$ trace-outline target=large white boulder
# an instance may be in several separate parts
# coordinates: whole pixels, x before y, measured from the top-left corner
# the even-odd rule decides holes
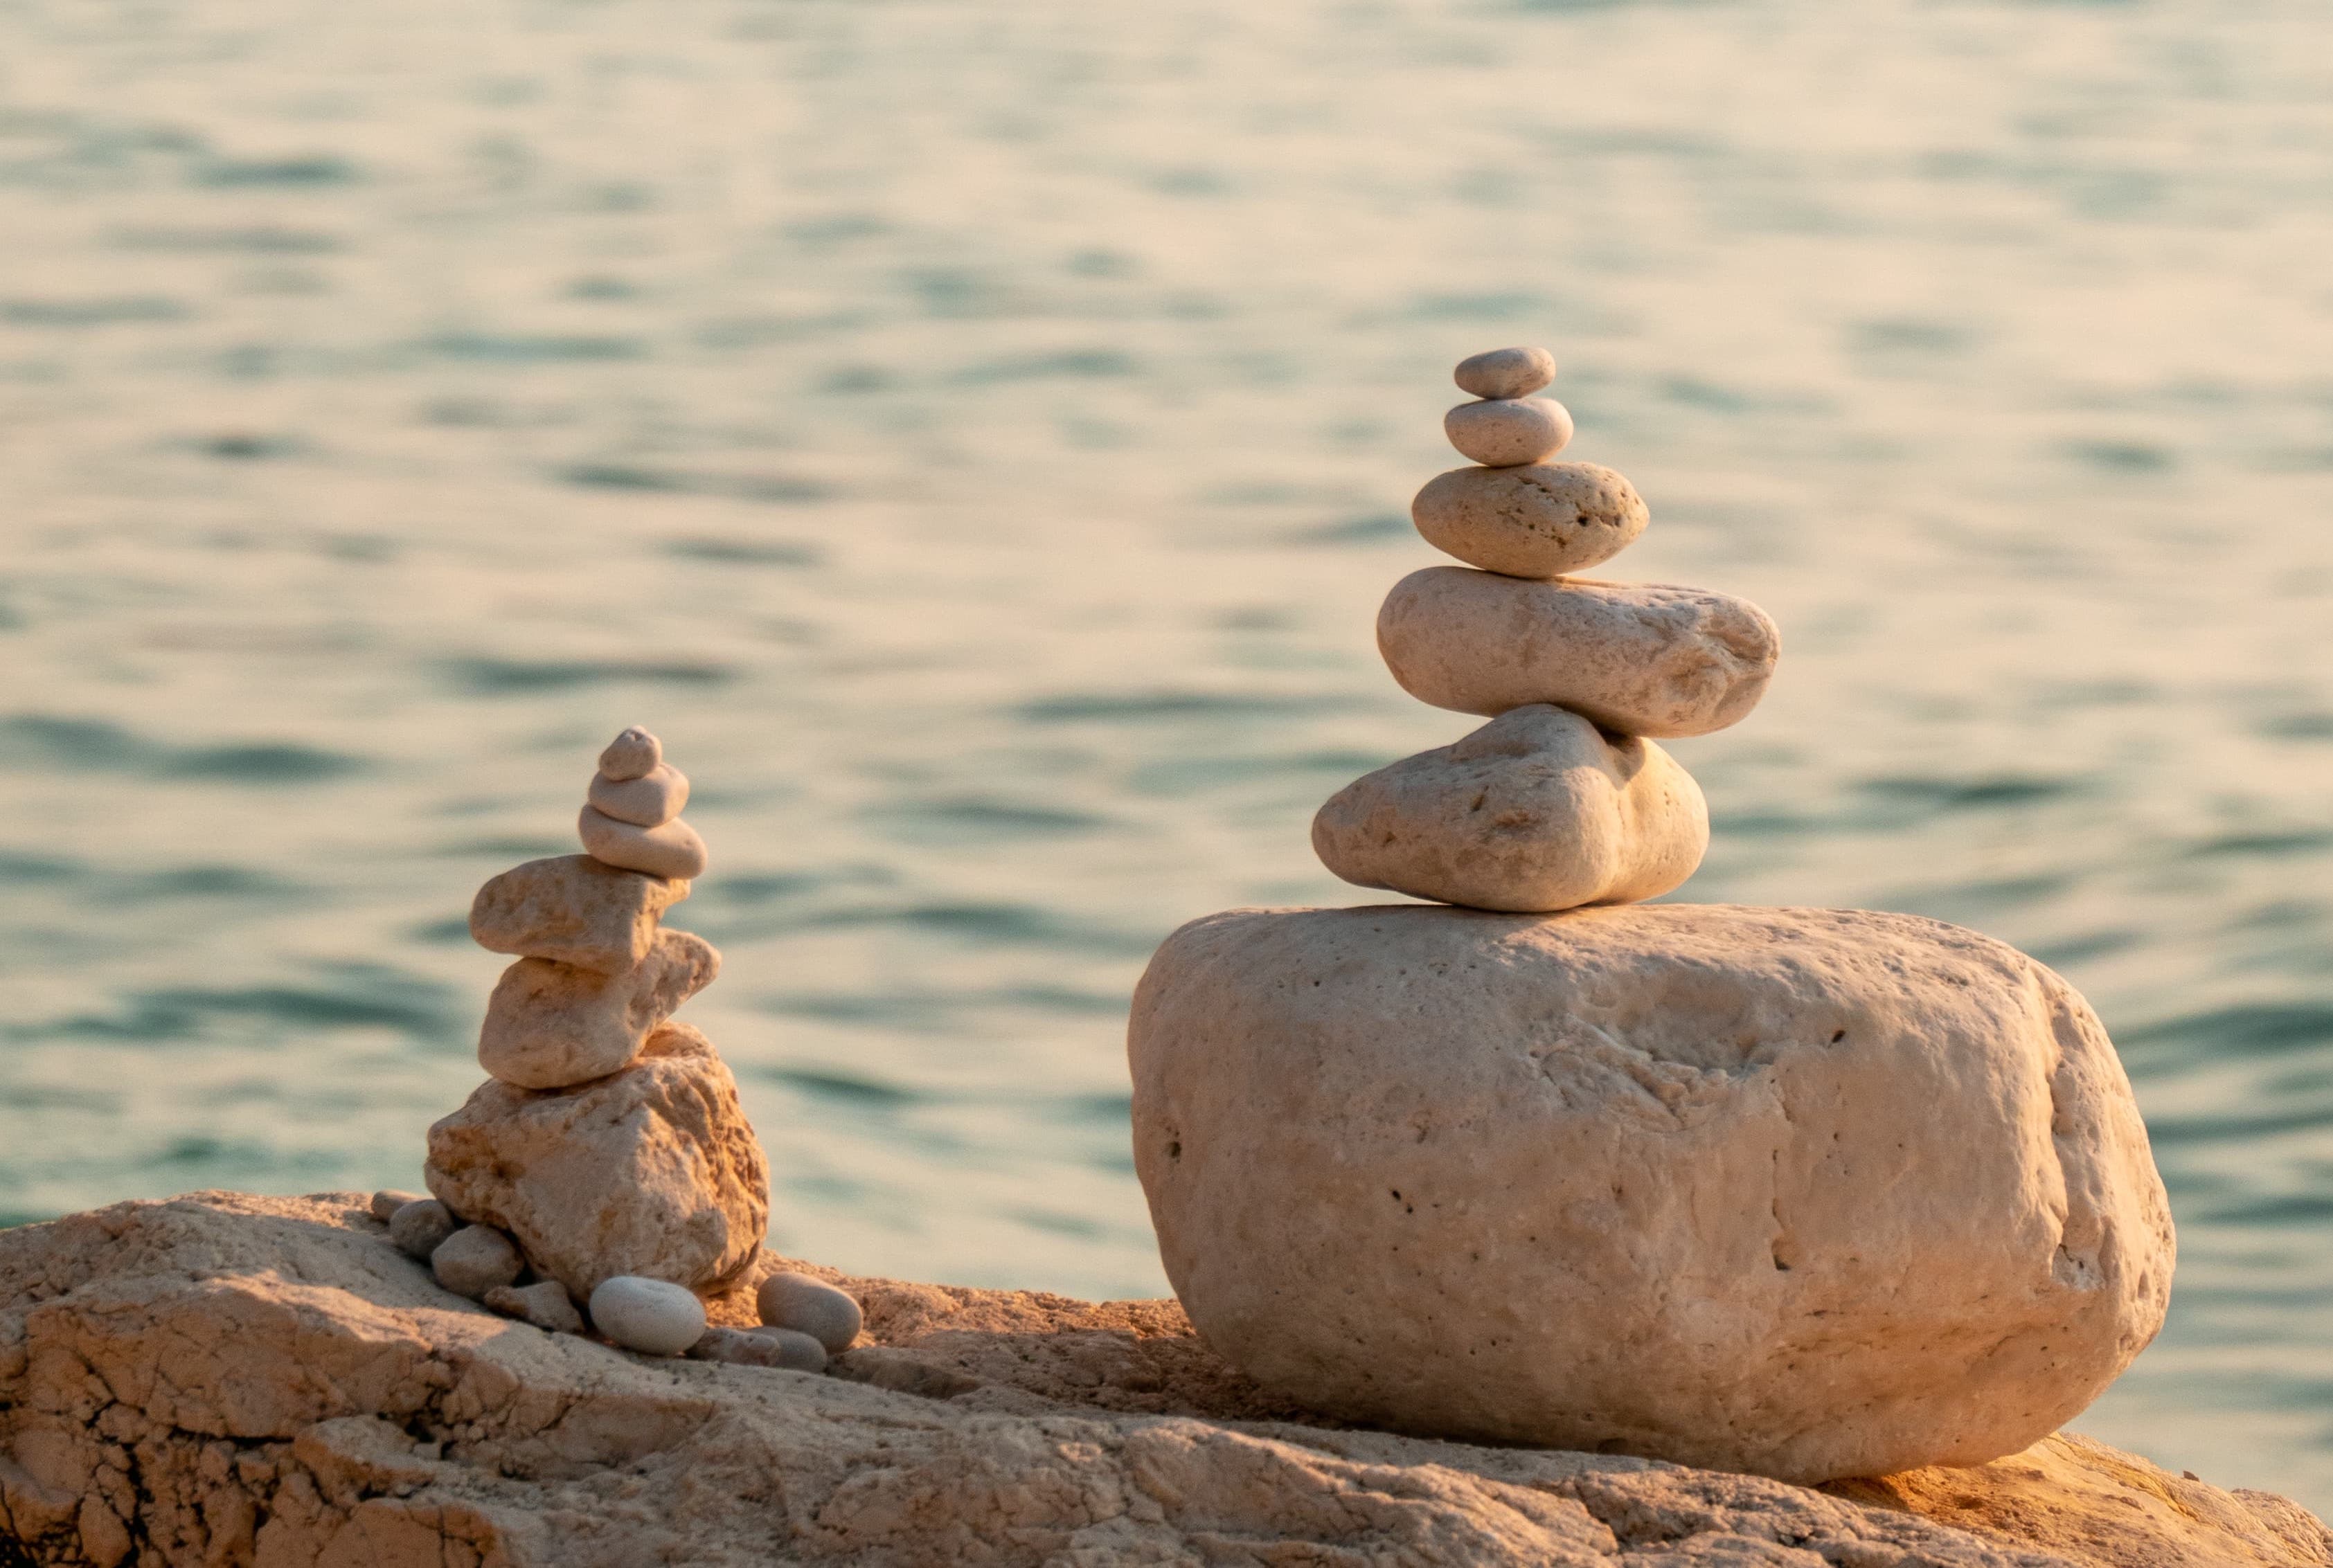
[[[1264,1385],[1335,1417],[1430,1435],[1630,1453],[1802,1482],[1986,1461],[2036,1441],[2087,1406],[2151,1339],[2162,1322],[2174,1260],[2170,1216],[2124,1072],[2094,1013],[2057,975],[1997,941],[1923,918],[1861,912],[1645,904],[1533,917],[1419,906],[1223,913],[1186,925],[1160,948],[1136,992],[1129,1032],[1135,1154],[1171,1283],[1207,1343]]]

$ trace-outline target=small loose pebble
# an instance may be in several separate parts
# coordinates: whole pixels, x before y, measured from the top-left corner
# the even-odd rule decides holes
[[[1462,454],[1486,466],[1511,466],[1541,463],[1561,450],[1573,436],[1573,422],[1565,406],[1551,398],[1528,397],[1479,401],[1454,406],[1445,416],[1445,435]]]
[[[678,1355],[688,1350],[706,1333],[706,1320],[703,1303],[686,1288],[668,1282],[633,1276],[616,1276],[603,1281],[591,1292],[588,1310],[595,1329],[619,1346],[650,1354]]]
[[[427,1261],[438,1247],[461,1226],[443,1204],[432,1198],[408,1202],[393,1212],[388,1224],[390,1242],[409,1256]]]
[[[542,1280],[528,1286],[502,1286],[486,1291],[483,1303],[494,1312],[523,1321],[544,1331],[581,1334],[586,1329],[583,1318],[563,1285],[555,1280]]]
[[[588,789],[588,803],[606,817],[643,828],[659,827],[678,816],[688,799],[689,785],[686,776],[668,764],[660,764],[644,777],[619,781],[595,776]]]
[[[1481,398],[1509,399],[1524,397],[1548,386],[1555,378],[1557,367],[1552,354],[1541,347],[1512,347],[1477,353],[1459,362],[1453,378],[1462,390]]]
[[[508,1236],[494,1227],[472,1225],[455,1231],[432,1252],[430,1261],[433,1274],[443,1288],[473,1299],[481,1299],[493,1288],[513,1285],[523,1268],[523,1257]]]
[[[863,1325],[860,1304],[847,1293],[810,1275],[783,1270],[766,1278],[756,1292],[756,1305],[763,1324],[809,1334],[830,1353],[839,1353],[850,1347]]]
[[[427,1194],[392,1190],[383,1190],[373,1193],[368,1209],[373,1217],[385,1222],[390,1219],[398,1209],[408,1204],[427,1200]]]
[[[710,1327],[686,1353],[688,1358],[732,1364],[751,1365],[814,1373],[824,1372],[828,1358],[824,1347],[809,1335],[788,1330],[763,1328],[748,1331],[727,1327]]]
[[[605,865],[667,878],[693,879],[702,875],[707,864],[707,853],[702,839],[687,823],[677,818],[649,829],[616,820],[588,804],[582,808],[578,823],[579,836],[587,855]]]
[[[599,775],[615,783],[645,777],[658,765],[662,759],[661,744],[658,737],[639,726],[631,726],[619,732],[600,755],[599,760]]]

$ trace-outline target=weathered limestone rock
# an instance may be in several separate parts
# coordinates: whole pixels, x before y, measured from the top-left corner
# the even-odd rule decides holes
[[[1445,433],[1454,446],[1464,455],[1477,463],[1496,466],[1540,464],[1563,449],[1574,434],[1573,419],[1562,404],[1549,398],[1526,397],[1516,399],[1489,399],[1456,406],[1445,414]]]
[[[600,775],[594,778],[587,792],[588,803],[605,816],[644,828],[658,827],[677,817],[688,799],[689,783],[686,776],[668,764],[661,764],[640,778],[618,781]]]
[[[1562,709],[1537,704],[1511,711],[1456,742],[1396,762],[1347,786],[1322,807],[1312,824],[1312,843],[1324,865],[1348,882],[1485,910],[1551,913],[1583,904],[1647,900],[1684,884],[1699,865],[1710,837],[1705,802],[1697,783],[1653,741],[1604,737],[1589,721]]]
[[[1393,588],[1378,614],[1378,645],[1394,678],[1415,697],[1436,706],[1490,717],[1529,703],[1548,703],[1570,709],[1618,733],[1655,737],[1692,736],[1723,729],[1745,717],[1762,696],[1780,653],[1780,633],[1764,613],[1745,600],[1705,589],[1570,578],[1544,583],[1451,566],[1412,572]]]
[[[1525,397],[1552,383],[1558,368],[1551,351],[1539,347],[1515,347],[1479,352],[1459,362],[1454,373],[1454,381],[1463,390],[1477,397],[1500,399]]]
[[[531,860],[496,876],[479,888],[469,916],[471,937],[488,951],[533,958],[608,973],[618,973],[646,960],[654,948],[660,918],[668,908],[689,896],[689,883],[616,868],[583,855]]]
[[[1159,949],[1136,993],[1129,1034],[1135,1152],[1170,1280],[1208,1343],[1264,1384],[1327,1414],[1426,1434],[1629,1452],[1804,1481],[1990,1460],[2032,1444],[2083,1409],[2155,1334],[2167,1300],[2174,1245],[2165,1200],[2123,1070],[2094,1014],[2058,976],[1998,942],[1918,917],[1854,912],[1649,904],[1537,918],[1417,906],[1219,913],[1184,926]]]
[[[504,1286],[487,1290],[483,1298],[484,1305],[492,1312],[522,1320],[548,1332],[582,1334],[587,1324],[564,1286],[554,1280],[542,1280],[527,1286]]]
[[[677,818],[654,827],[643,827],[616,819],[586,804],[578,818],[579,836],[589,856],[610,865],[672,879],[692,879],[703,874],[708,863],[707,851],[699,835],[686,822]]]
[[[667,1024],[651,1035],[637,1062],[612,1076],[565,1091],[533,1092],[494,1079],[481,1085],[463,1107],[430,1128],[425,1178],[433,1193],[466,1219],[510,1231],[536,1273],[559,1281],[580,1301],[610,1276],[638,1275],[698,1288],[734,1276],[756,1257],[769,1218],[765,1159],[738,1103],[734,1080],[704,1035],[684,1024]]]
[[[1495,468],[1468,467],[1448,471],[1427,483],[1412,502],[1412,519],[1421,536],[1436,548],[1476,568],[1510,576],[1544,579],[1586,569],[1614,557],[1643,533],[1649,521],[1648,508],[1627,480],[1614,470],[1582,462]]]
[[[1748,1476],[1686,1470],[1623,1456],[1479,1448],[1311,1425],[1212,1355],[1171,1302],[1081,1303],[1051,1296],[834,1277],[867,1304],[870,1346],[839,1360],[835,1377],[773,1379],[716,1363],[638,1361],[574,1335],[532,1334],[448,1298],[382,1245],[358,1193],[304,1200],[210,1194],[115,1208],[0,1233],[0,1556],[55,1564],[364,1564],[366,1568],[565,1568],[653,1563],[994,1565],[1195,1562],[1398,1563],[1408,1568],[1671,1568],[1685,1563],[1846,1568],[2319,1568],[2333,1555],[2333,1534],[2283,1498],[2215,1488],[2079,1439],[2053,1438],[1995,1465],[1842,1484],[1838,1496]],[[716,1322],[749,1321],[752,1279],[710,1305]]]
[[[523,1088],[547,1089],[581,1084],[616,1071],[633,1060],[652,1031],[686,1000],[718,976],[720,959],[716,949],[691,932],[658,931],[648,957],[632,969],[612,974],[534,958],[522,959],[506,970],[489,999],[477,1052],[479,1063],[492,1076]]]

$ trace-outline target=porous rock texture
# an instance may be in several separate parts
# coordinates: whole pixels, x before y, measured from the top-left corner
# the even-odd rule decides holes
[[[489,999],[477,1049],[480,1065],[499,1080],[525,1088],[549,1089],[583,1083],[622,1068],[642,1049],[652,1029],[719,974],[720,954],[695,933],[661,929],[638,966],[612,974],[533,957],[522,958],[504,971]]]
[[[1469,467],[1445,472],[1423,487],[1412,502],[1412,518],[1420,534],[1436,548],[1485,570],[1523,578],[1545,578],[1585,569],[1615,556],[1644,532],[1650,518],[1647,505],[1623,474],[1595,464],[1570,463],[1505,467]]]
[[[690,884],[610,866],[585,855],[571,855],[527,861],[483,884],[475,898],[468,921],[473,940],[489,951],[525,956],[611,973],[628,970],[647,958],[656,943],[661,914],[689,895]]]
[[[733,1276],[754,1260],[768,1225],[767,1162],[739,1104],[734,1079],[706,1037],[686,1024],[666,1024],[648,1038],[638,1059],[619,1073],[575,1088],[538,1093],[490,1078],[456,1111],[431,1126],[424,1179],[440,1201],[466,1221],[511,1231],[536,1273],[559,1280],[579,1302],[610,1276],[638,1275],[698,1288]]]
[[[1209,1353],[1170,1301],[1092,1305],[1044,1295],[834,1278],[867,1303],[870,1345],[837,1359],[834,1376],[642,1357],[502,1319],[441,1290],[391,1246],[357,1193],[289,1200],[210,1193],[114,1208],[0,1233],[0,1561],[181,1568],[627,1568],[667,1562],[729,1568],[820,1562],[859,1568],[1237,1563],[1474,1568],[1726,1564],[1754,1568],[2286,1568],[2326,1562],[2333,1535],[2285,1499],[2190,1482],[2079,1439],[2054,1439],[1999,1465],[1851,1484],[1852,1497],[1620,1457],[1469,1447],[1308,1424]],[[718,1322],[750,1322],[751,1278],[711,1304]]]
[[[1427,906],[1226,913],[1189,923],[1162,945],[1136,992],[1129,1035],[1135,1153],[1170,1281],[1206,1341],[1242,1370],[1311,1410],[1421,1434],[1627,1452],[1808,1482],[1937,1464],[1975,1465],[2028,1447],[2083,1410],[2154,1336],[2165,1311],[2174,1253],[2168,1209],[2125,1074],[2096,1016],[2057,975],[1999,942],[1918,916],[1671,904],[1521,916]]]

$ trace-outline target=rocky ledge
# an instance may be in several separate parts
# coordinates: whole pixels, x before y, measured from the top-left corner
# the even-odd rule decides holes
[[[1090,1304],[1051,1296],[828,1276],[865,1303],[865,1334],[825,1374],[648,1358],[493,1315],[445,1289],[394,1247],[359,1194],[281,1199],[213,1193],[130,1204],[0,1233],[0,1563],[625,1568],[646,1563],[919,1564],[1720,1564],[1783,1568],[2239,1568],[2333,1562],[2333,1533],[2287,1499],[2186,1480],[2101,1445],[2062,1434],[1981,1468],[1928,1470],[1816,1488],[1625,1457],[1455,1444],[1323,1426],[1273,1401],[1205,1349],[1171,1300]],[[771,1257],[709,1303],[715,1323],[752,1324],[755,1285],[789,1263]]]

